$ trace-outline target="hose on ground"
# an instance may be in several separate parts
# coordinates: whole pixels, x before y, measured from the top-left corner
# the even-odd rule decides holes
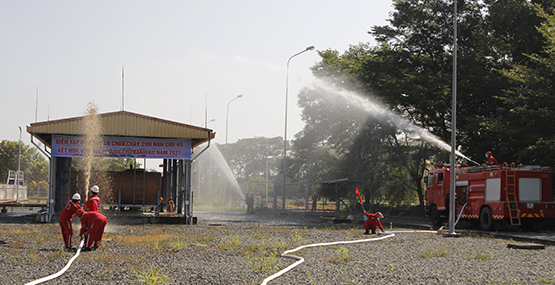
[[[381,237],[365,239],[356,240],[348,241],[341,241],[324,243],[310,244],[301,246],[294,249],[283,252],[280,256],[297,260],[297,261],[287,267],[276,273],[264,279],[261,285],[265,285],[269,282],[281,276],[295,267],[299,265],[304,262],[304,258],[294,255],[289,254],[306,248],[335,245],[344,244],[350,244],[366,242],[377,241],[386,239],[394,237],[396,233],[437,233],[437,231],[422,231],[387,231],[382,234],[386,234]]]
[[[75,254],[68,262],[64,268],[58,272],[49,276],[44,277],[40,279],[24,284],[27,285],[32,285],[39,284],[44,282],[58,277],[62,275],[71,265],[74,260],[78,257],[86,239],[82,239],[78,248]]]

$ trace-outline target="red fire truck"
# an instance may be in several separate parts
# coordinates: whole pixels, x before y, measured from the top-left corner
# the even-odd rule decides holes
[[[455,169],[455,217],[468,220],[475,227],[479,227],[484,230],[492,230],[496,226],[502,226],[504,222],[511,225],[519,225],[524,230],[538,229],[545,223],[550,227],[555,219],[555,204],[553,200],[552,177],[550,167],[509,165],[505,163],[501,166],[483,166],[461,167]],[[448,220],[449,213],[450,185],[451,168],[447,165],[434,165],[437,167],[429,171],[425,181],[427,185],[425,196],[426,215],[429,216],[435,227],[439,226]]]

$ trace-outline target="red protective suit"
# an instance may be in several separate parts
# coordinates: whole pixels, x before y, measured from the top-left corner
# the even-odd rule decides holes
[[[310,211],[315,212],[317,209],[317,196],[315,193],[312,197],[312,210]]]
[[[376,228],[379,227],[383,233],[385,231],[379,219],[378,218],[381,214],[375,213],[377,214],[373,214],[366,212],[365,213],[365,214],[368,218],[365,223],[364,226],[367,234],[368,234],[370,229],[372,230],[372,234],[375,234],[376,232]]]
[[[59,222],[64,242],[66,248],[72,248],[72,238],[73,234],[72,223],[72,219],[77,210],[82,209],[78,202],[79,201],[70,200],[66,205],[62,211],[60,215]]]
[[[89,198],[85,204],[85,211],[93,211],[98,212],[101,203],[100,199],[97,195],[93,195],[93,196]]]
[[[499,165],[498,161],[492,156],[494,155],[490,155],[487,159],[486,161],[486,165],[489,166],[494,166]]]
[[[85,240],[85,247],[87,248],[96,247],[100,246],[105,227],[107,223],[107,220],[105,216],[97,212],[90,211],[88,212],[78,212],[78,217],[80,214],[81,225],[80,236],[84,236]]]

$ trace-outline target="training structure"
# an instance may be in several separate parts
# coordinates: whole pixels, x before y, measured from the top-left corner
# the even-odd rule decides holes
[[[151,172],[135,167],[119,172],[92,173],[91,183],[101,185],[103,205],[119,209],[159,209],[161,196],[167,202],[171,197],[175,204],[176,211],[184,217],[185,223],[193,223],[192,211],[191,170],[192,161],[208,148],[215,134],[212,130],[125,111],[98,114],[101,127],[101,143],[94,148],[95,156],[112,158],[163,159],[163,173]],[[34,123],[26,128],[31,137],[31,142],[49,158],[50,164],[47,210],[41,221],[50,222],[54,213],[59,213],[74,192],[84,192],[84,175],[74,167],[73,158],[85,156],[85,135],[83,125],[86,116]],[[192,149],[208,141],[207,146],[194,155]],[[34,137],[44,144],[44,150],[35,143]]]

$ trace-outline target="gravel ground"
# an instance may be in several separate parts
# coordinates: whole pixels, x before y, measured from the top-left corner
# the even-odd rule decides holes
[[[279,253],[307,244],[377,238],[385,235],[364,236],[362,224],[333,225],[331,221],[316,215],[294,214],[281,215],[232,213],[198,212],[199,225],[129,225],[128,219],[107,214],[108,222],[102,246],[95,252],[82,252],[62,276],[42,284],[260,284],[265,278],[295,262],[293,259],[275,256]],[[542,250],[507,249],[509,241],[486,237],[472,237],[446,238],[441,235],[422,233],[399,233],[392,237],[377,241],[309,248],[293,254],[303,257],[305,262],[268,284],[528,284],[555,284],[555,247],[549,246]],[[58,223],[36,224],[22,218],[0,217],[0,284],[23,284],[55,273],[62,269],[74,254],[62,251],[62,239]],[[145,283],[147,275],[166,280],[159,283]],[[76,233],[79,228],[78,222],[73,229]]]

